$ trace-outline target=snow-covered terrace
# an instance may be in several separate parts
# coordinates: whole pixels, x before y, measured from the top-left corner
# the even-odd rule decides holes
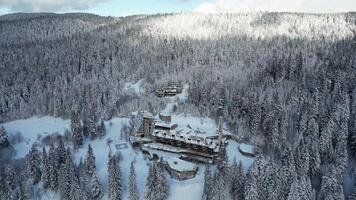
[[[194,164],[190,162],[185,161],[175,157],[171,157],[173,158],[169,158],[167,161],[168,166],[172,169],[180,172],[191,171],[195,171],[197,170],[197,166]]]

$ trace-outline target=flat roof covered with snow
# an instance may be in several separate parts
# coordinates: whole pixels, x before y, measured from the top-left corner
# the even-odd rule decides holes
[[[194,164],[190,162],[186,161],[180,159],[175,157],[172,157],[167,160],[167,162],[168,166],[172,169],[180,172],[189,171],[195,171],[197,168],[198,167]]]
[[[254,155],[257,153],[256,150],[256,148],[254,146],[242,143],[239,145],[240,152],[241,151],[244,153],[246,153]]]

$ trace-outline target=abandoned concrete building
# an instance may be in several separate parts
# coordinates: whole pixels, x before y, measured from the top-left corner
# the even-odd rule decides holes
[[[144,111],[141,111],[134,115],[131,121],[132,129],[130,140],[133,145],[140,146],[141,149],[148,152],[151,149],[161,150],[180,154],[182,159],[187,160],[191,160],[211,163],[219,159],[220,155],[224,150],[224,146],[225,138],[222,133],[222,116],[219,121],[219,128],[217,133],[208,134],[201,130],[187,127],[180,127],[176,124],[171,122],[171,118],[166,116],[162,117],[164,115],[159,115],[159,118],[155,118],[152,114]]]
[[[170,96],[174,96],[178,94],[182,93],[183,88],[181,84],[173,82],[170,82],[167,86],[160,88],[156,89],[155,94],[156,92],[156,96],[161,97]]]
[[[169,158],[166,162],[167,162],[166,166],[167,170],[171,177],[180,180],[185,180],[190,179],[195,177],[198,170],[198,169],[197,165],[194,164],[175,157],[171,157],[173,158]]]

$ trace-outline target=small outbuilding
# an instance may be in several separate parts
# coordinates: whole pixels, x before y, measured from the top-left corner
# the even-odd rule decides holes
[[[185,180],[190,179],[195,177],[198,170],[198,166],[190,162],[182,160],[178,158],[172,157],[167,160],[167,170],[173,179],[174,178],[180,180]]]
[[[254,157],[255,156],[258,154],[258,149],[256,147],[246,144],[242,143],[239,145],[239,149],[240,153],[246,156]]]

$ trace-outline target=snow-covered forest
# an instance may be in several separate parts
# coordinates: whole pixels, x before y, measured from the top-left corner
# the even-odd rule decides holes
[[[59,195],[61,199],[98,199],[104,198],[123,199],[122,191],[131,191],[129,199],[169,199],[169,186],[158,164],[149,165],[149,178],[142,184],[156,196],[141,194],[136,197],[135,165],[128,161],[125,165],[132,169],[125,176],[120,169],[120,158],[108,156],[107,171],[108,178],[100,177],[96,171],[95,160],[88,145],[84,149],[86,157],[78,165],[72,157],[73,151],[82,151],[87,140],[92,141],[105,137],[105,121],[125,116],[134,111],[143,110],[159,113],[169,101],[155,97],[154,89],[171,81],[179,81],[189,86],[187,103],[174,107],[174,112],[187,114],[198,117],[209,117],[216,120],[219,100],[224,100],[224,118],[231,132],[246,142],[259,147],[261,151],[245,174],[240,163],[234,162],[229,166],[207,167],[204,175],[202,199],[210,200],[235,199],[251,200],[256,199],[276,200],[323,199],[356,199],[356,13],[324,14],[269,13],[267,12],[236,14],[206,14],[190,13],[132,16],[119,18],[103,17],[87,14],[15,14],[0,16],[0,123],[37,116],[52,116],[71,120],[71,125],[63,136],[48,138],[47,149],[30,148],[26,158],[15,160],[16,143],[26,132],[10,136],[4,128],[0,128],[0,199],[27,199],[36,197],[35,188],[42,187]],[[130,186],[123,186],[122,177],[129,177]],[[107,179],[107,185],[103,191],[100,179]],[[139,83],[140,89],[128,87]]]

